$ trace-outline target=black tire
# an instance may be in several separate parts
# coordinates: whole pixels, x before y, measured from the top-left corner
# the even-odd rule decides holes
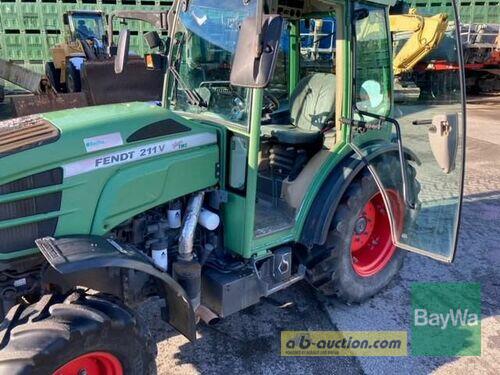
[[[81,90],[81,80],[80,71],[76,69],[76,68],[73,63],[69,62],[68,63],[66,67],[66,88],[67,92],[71,93],[80,92]]]
[[[307,262],[309,282],[323,294],[335,296],[347,303],[362,303],[386,287],[402,266],[406,252],[397,248],[388,262],[382,269],[373,275],[367,276],[361,276],[355,271],[351,249],[351,243],[358,218],[366,204],[379,190],[369,171],[365,169],[355,178],[344,194],[338,207],[333,217],[327,242],[323,247],[314,249]],[[385,186],[389,189],[399,187],[401,182],[399,163],[395,157],[384,157],[376,167],[377,171],[382,174]],[[412,181],[413,194],[416,198],[420,189],[419,185],[415,178],[416,174],[415,170],[410,164],[409,169],[410,181]]]
[[[53,62],[47,62],[45,65],[45,74],[47,77],[51,85],[57,92],[61,92],[61,84],[60,80],[61,74],[61,70],[56,68]]]
[[[76,292],[64,298],[48,295],[43,296],[39,303],[25,307],[18,305],[12,309],[2,324],[0,334],[0,373],[12,375],[17,374],[52,374],[62,366],[74,359],[88,353],[101,352],[109,353],[121,362],[124,374],[139,375],[155,373],[155,346],[150,337],[136,318],[131,310],[118,301],[110,297],[85,295],[84,293]]]

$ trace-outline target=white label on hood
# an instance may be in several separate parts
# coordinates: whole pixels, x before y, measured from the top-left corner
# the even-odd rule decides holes
[[[165,154],[177,152],[204,145],[214,144],[218,141],[216,135],[212,133],[200,133],[187,136],[144,145],[132,148],[125,149],[112,153],[80,160],[64,165],[63,166],[65,178],[71,177],[99,169],[107,168],[122,164],[125,164]]]
[[[123,141],[120,133],[119,132],[113,133],[102,135],[84,139],[84,144],[87,152],[92,152],[123,145]]]

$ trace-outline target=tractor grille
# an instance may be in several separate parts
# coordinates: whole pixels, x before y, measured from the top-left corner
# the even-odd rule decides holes
[[[0,195],[18,192],[40,188],[50,186],[61,184],[63,179],[63,172],[62,168],[56,168],[51,170],[35,174],[10,182],[6,184],[0,185]]]
[[[59,136],[59,130],[49,122],[45,120],[38,115],[33,115],[0,122],[0,157],[55,141]]]
[[[34,247],[34,241],[38,238],[48,236],[52,236],[55,232],[58,220],[57,218],[51,218],[31,223],[11,226],[0,229],[0,253],[9,253]],[[20,199],[19,200],[0,203],[0,223],[16,219],[53,212],[59,211],[61,203],[61,191]],[[61,167],[48,171],[36,174],[1,185],[0,186],[0,199],[3,195],[32,190],[55,185],[61,184],[63,179],[63,173]]]
[[[33,197],[12,202],[0,203],[0,221],[9,220],[57,211],[60,209],[61,196],[61,192],[54,193]]]

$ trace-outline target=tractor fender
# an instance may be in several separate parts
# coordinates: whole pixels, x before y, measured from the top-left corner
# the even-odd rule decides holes
[[[301,234],[299,242],[309,248],[311,248],[316,245],[323,245],[326,241],[331,222],[338,205],[347,188],[358,174],[363,169],[368,165],[370,161],[384,154],[398,153],[398,148],[397,144],[389,143],[382,145],[378,142],[363,146],[362,149],[363,154],[368,156],[361,158],[353,151],[345,156],[330,172],[318,192],[308,212]],[[404,152],[407,160],[415,161],[420,166],[420,159],[410,150],[404,147]]]
[[[111,294],[119,295],[121,281],[112,270],[131,270],[138,271],[152,277],[161,287],[160,297],[165,298],[168,309],[168,315],[167,322],[190,340],[196,340],[196,326],[195,313],[184,289],[168,274],[157,269],[146,255],[136,249],[128,247],[123,247],[114,241],[98,236],[70,236],[56,239],[51,237],[42,238],[35,241],[41,252],[55,271],[47,279],[51,281],[60,280],[62,284],[67,283],[74,286],[78,285],[87,287]]]

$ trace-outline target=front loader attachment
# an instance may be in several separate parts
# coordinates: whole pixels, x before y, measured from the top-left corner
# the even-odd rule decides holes
[[[34,114],[51,112],[71,108],[79,108],[89,106],[87,96],[82,92],[78,93],[57,94],[51,95],[29,95],[16,97],[12,97],[13,115],[15,117],[25,116]]]
[[[163,83],[163,73],[160,71],[147,70],[143,59],[136,57],[130,57],[126,65],[123,74],[115,74],[114,69],[114,59],[98,60],[84,63],[82,70],[82,89],[87,96],[89,105],[98,105],[138,101],[153,101],[161,99]]]
[[[145,64],[142,58],[134,57],[128,61],[123,74],[114,74],[114,59],[109,59],[84,62],[81,72],[82,86],[82,92],[74,93],[56,93],[49,91],[43,95],[38,92],[34,95],[22,96],[12,98],[14,116],[23,116],[81,107],[137,101],[150,101],[161,100],[163,81],[163,72],[146,70]]]

